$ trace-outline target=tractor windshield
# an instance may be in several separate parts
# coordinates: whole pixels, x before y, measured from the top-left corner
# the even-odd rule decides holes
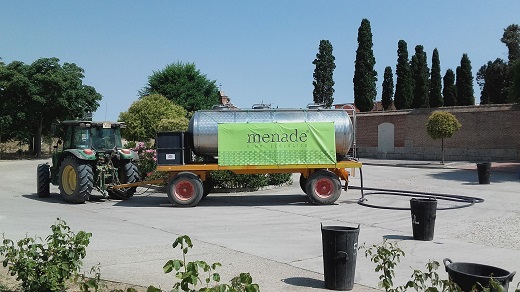
[[[92,142],[92,148],[97,150],[108,149],[112,149],[115,147],[122,148],[120,132],[119,128],[100,128],[96,127],[90,129],[91,138]]]

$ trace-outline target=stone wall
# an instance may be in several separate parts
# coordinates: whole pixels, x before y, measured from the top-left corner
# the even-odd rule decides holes
[[[441,110],[453,113],[462,125],[461,129],[454,134],[452,138],[444,139],[445,155],[445,161],[497,161],[520,160],[520,105],[486,105],[455,107],[447,107],[439,109],[421,109],[360,113],[356,114],[356,144],[358,156],[371,158],[423,160],[441,160],[441,140],[434,140],[429,137],[426,131],[426,121],[434,110]]]

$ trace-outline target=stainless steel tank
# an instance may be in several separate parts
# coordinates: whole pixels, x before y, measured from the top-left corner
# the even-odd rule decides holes
[[[205,156],[218,156],[218,123],[260,123],[277,122],[281,123],[286,122],[334,122],[335,130],[335,135],[336,153],[342,155],[346,155],[351,147],[353,139],[353,128],[352,123],[346,111],[338,109],[263,109],[241,110],[228,109],[226,110],[203,110],[195,112],[190,121],[188,131],[192,137],[192,150],[196,155]]]

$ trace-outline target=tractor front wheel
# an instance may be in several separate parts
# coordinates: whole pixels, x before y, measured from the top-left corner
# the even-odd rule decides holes
[[[44,198],[50,196],[50,166],[47,164],[39,164],[37,167],[37,193],[38,197]]]
[[[71,156],[64,159],[59,169],[59,188],[61,196],[66,202],[73,203],[83,203],[89,199],[93,186],[94,177],[92,167],[88,162],[83,161]]]
[[[185,207],[191,207],[196,206],[203,196],[203,185],[199,177],[193,173],[187,172],[181,172],[169,180],[167,188],[167,192],[169,200],[174,206]]]
[[[341,193],[341,184],[340,180],[338,176],[332,172],[327,170],[322,169],[315,172],[309,176],[308,181],[306,185],[306,192],[309,199],[312,203],[317,204],[323,205],[332,204],[340,197]]]

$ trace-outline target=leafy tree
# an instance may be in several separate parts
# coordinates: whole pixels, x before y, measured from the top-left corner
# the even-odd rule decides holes
[[[18,61],[14,61],[5,67],[0,76],[3,97],[9,105],[0,116],[9,116],[13,122],[10,125],[11,138],[15,138],[28,143],[36,156],[40,156],[42,135],[49,132],[51,125],[57,121],[82,117],[88,112],[95,111],[99,105],[98,102],[102,97],[93,87],[83,84],[84,70],[73,63],[65,63],[61,65],[58,58],[41,58],[28,65]]]
[[[124,129],[122,134],[124,138],[134,141],[145,141],[156,138],[155,137],[160,124],[161,129],[182,130],[186,130],[188,123],[186,116],[186,110],[180,106],[173,103],[165,97],[159,94],[151,94],[144,97],[135,102],[129,107],[128,111],[120,113],[119,120],[126,123],[128,127]],[[172,129],[175,127],[182,127],[184,128]]]
[[[503,42],[508,48],[509,52],[508,56],[509,60],[509,62],[513,62],[520,58],[520,27],[516,24],[510,24],[505,30],[504,28],[504,33],[502,39],[501,37],[501,42]]]
[[[314,88],[313,93],[313,97],[314,103],[322,103],[328,108],[332,107],[334,89],[333,72],[336,67],[334,62],[335,58],[332,53],[333,49],[332,44],[327,40],[321,40],[319,46],[319,51],[316,55],[316,59],[312,62],[315,66],[313,77],[314,79],[313,84]]]
[[[481,104],[502,104],[507,103],[511,84],[509,80],[510,70],[508,64],[498,57],[494,62],[489,61],[487,64],[482,66],[477,73],[477,82],[481,90]]]
[[[29,99],[29,88],[31,83],[28,77],[28,70],[29,66],[19,61],[14,61],[6,66],[0,67],[0,98],[2,106],[0,109],[0,115],[2,130],[2,142],[7,140],[16,139],[28,143],[30,132],[23,120],[26,118],[26,110],[23,103],[24,101]]]
[[[432,63],[429,92],[429,105],[431,108],[442,107],[444,104],[443,95],[442,97],[441,72],[439,54],[437,48],[435,48],[432,55]]]
[[[8,71],[0,57],[0,103],[3,107],[0,107],[0,143],[4,142],[5,137],[4,130],[7,129],[12,122],[11,114],[14,112],[10,108],[12,104],[11,100],[7,98],[4,93],[5,81],[4,75],[5,77]],[[0,154],[1,156],[1,151]]]
[[[180,132],[185,131],[188,129],[189,121],[187,118],[181,118],[178,117],[174,118],[168,118],[160,120],[157,126],[157,131],[160,132]]]
[[[512,79],[513,82],[511,92],[512,101],[517,102],[515,103],[520,103],[520,60],[516,60],[511,67]]]
[[[412,58],[411,63],[411,70],[413,78],[413,95],[412,108],[425,108],[429,107],[429,100],[428,96],[429,84],[429,70],[427,66],[427,58],[422,45],[417,45],[415,48],[415,54]]]
[[[467,54],[463,54],[461,61],[461,65],[457,67],[456,72],[457,101],[457,105],[462,106],[470,105],[474,105],[475,103],[473,84],[473,79],[471,63],[469,59]]]
[[[434,111],[428,119],[426,126],[427,134],[433,139],[441,139],[442,151],[442,164],[444,164],[444,139],[452,137],[453,134],[461,128],[461,125],[454,115],[448,112],[442,111]]]
[[[394,86],[392,69],[390,66],[386,66],[384,73],[384,76],[382,86],[382,105],[384,110],[388,110],[390,107],[393,101],[394,90]]]
[[[444,88],[443,86],[444,105],[447,106],[456,106],[457,104],[457,89],[455,85],[455,75],[453,71],[454,70],[448,69],[445,74],[443,78]]]
[[[358,48],[356,52],[355,71],[353,80],[354,86],[354,98],[355,106],[362,112],[370,111],[373,107],[374,101],[376,97],[376,89],[377,73],[374,69],[375,62],[376,63],[372,48],[373,46],[371,28],[370,23],[368,19],[363,19],[358,30]]]
[[[177,61],[177,63],[168,65],[163,69],[158,71],[154,71],[152,75],[148,77],[148,84],[139,92],[140,98],[155,93],[162,95],[174,103],[183,107],[189,112],[193,112],[202,109],[209,109],[214,105],[219,103],[219,90],[214,81],[210,80],[195,67],[195,64],[191,63],[185,64]]]
[[[394,104],[397,109],[406,109],[410,108],[413,96],[412,78],[410,66],[408,56],[407,43],[403,40],[398,41],[398,57],[396,69],[396,73],[397,77]]]

